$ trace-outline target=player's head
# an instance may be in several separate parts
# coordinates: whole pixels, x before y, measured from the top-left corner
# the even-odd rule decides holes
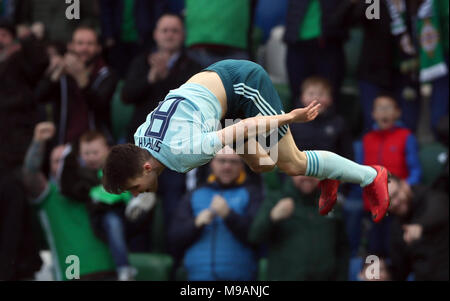
[[[328,107],[332,105],[333,101],[332,96],[332,87],[328,80],[324,78],[316,76],[307,78],[302,84],[301,87],[301,91],[300,100],[302,105],[306,107],[316,99],[321,105],[320,112],[325,111]]]
[[[301,192],[306,195],[308,195],[314,192],[318,187],[320,180],[316,178],[309,177],[303,176],[299,175],[301,176],[295,176],[291,177],[296,188]]]
[[[388,183],[388,188],[390,200],[389,212],[398,216],[405,216],[409,212],[412,196],[410,189],[407,185],[406,182],[394,176],[391,176],[389,184]]]
[[[106,137],[101,133],[97,131],[88,131],[81,136],[79,142],[79,151],[81,158],[88,168],[94,169],[98,169],[102,168],[106,160],[106,158],[109,152],[109,146]]]
[[[159,18],[154,31],[154,39],[157,45],[159,50],[162,51],[173,53],[178,51],[182,48],[184,39],[184,27],[183,22],[180,16],[173,14],[165,14]]]
[[[76,54],[81,61],[85,64],[88,65],[92,63],[96,56],[100,54],[101,50],[101,46],[98,39],[98,35],[96,31],[92,28],[87,26],[80,26],[73,32],[72,39],[69,46],[70,51]]]
[[[400,117],[401,115],[401,110],[394,96],[388,93],[383,93],[378,95],[374,101],[373,107],[372,116],[380,130],[384,130],[392,128]]]
[[[133,144],[123,144],[112,147],[104,165],[103,172],[103,186],[109,193],[119,194],[125,191],[129,191],[135,196],[143,192],[155,192],[157,188],[157,179],[158,175],[155,171],[151,163],[152,158],[148,151]]]
[[[230,147],[227,146],[220,151],[219,151],[211,162],[211,166],[212,172],[216,179],[216,181],[223,185],[229,185],[235,182],[241,175],[244,166],[240,156],[235,153]]]

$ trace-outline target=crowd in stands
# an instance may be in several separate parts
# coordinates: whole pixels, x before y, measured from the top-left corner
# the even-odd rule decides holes
[[[42,252],[51,252],[51,278],[55,280],[74,279],[68,269],[70,256],[76,255],[80,262],[79,279],[87,280],[449,280],[448,112],[449,104],[449,2],[445,0],[380,0],[377,8],[361,0],[79,0],[79,8],[60,0],[0,0],[0,280],[33,280],[46,264]],[[102,168],[111,147],[116,144],[134,143],[134,132],[171,89],[175,89],[208,65],[223,59],[243,59],[255,61],[265,67],[282,99],[285,110],[307,106],[314,99],[321,103],[321,111],[314,121],[290,126],[296,145],[302,150],[314,149],[331,151],[362,164],[385,166],[393,175],[389,185],[391,204],[388,216],[379,223],[373,223],[361,187],[351,184],[340,185],[337,207],[324,217],[319,212],[320,180],[303,176],[287,176],[276,169],[270,173],[255,174],[229,146],[222,149],[210,163],[182,175],[167,169],[160,175],[158,191],[134,196],[127,192],[117,195],[106,192],[101,184]],[[370,254],[380,259],[380,276],[373,278]],[[67,19],[69,9],[79,10],[80,19]],[[269,49],[275,42],[277,51]]]

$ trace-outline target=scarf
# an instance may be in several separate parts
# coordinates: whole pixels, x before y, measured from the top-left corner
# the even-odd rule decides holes
[[[413,35],[415,35],[416,46],[413,45],[411,35],[408,31],[406,23],[406,7],[405,0],[396,1],[392,0],[386,0],[391,18],[391,32],[394,36],[399,37],[400,49],[407,55],[416,58],[402,61],[401,69],[407,72],[418,68],[420,82],[429,82],[444,76],[448,73],[448,68],[445,61],[444,50],[442,39],[446,38],[441,35],[441,21],[440,16],[443,12],[439,6],[440,0],[424,0],[418,9],[417,14],[413,19]],[[415,64],[411,61],[419,61]]]

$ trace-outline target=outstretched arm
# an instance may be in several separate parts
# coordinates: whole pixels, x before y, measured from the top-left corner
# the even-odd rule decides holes
[[[36,125],[32,142],[26,154],[23,170],[24,182],[29,196],[34,199],[38,197],[47,187],[47,180],[40,170],[42,165],[44,154],[44,147],[45,141],[51,138],[55,132],[55,128],[52,122],[42,122]]]
[[[283,114],[271,116],[257,116],[245,119],[231,126],[225,128],[217,132],[218,135],[223,145],[229,144],[238,141],[242,141],[245,139],[253,138],[262,133],[266,133],[279,127],[293,123],[303,123],[311,121],[317,117],[320,105],[316,100],[305,108],[295,109],[286,114]]]

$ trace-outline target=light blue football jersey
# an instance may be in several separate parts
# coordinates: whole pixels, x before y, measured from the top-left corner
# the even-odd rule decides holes
[[[208,163],[223,146],[216,132],[218,128],[221,115],[221,106],[217,98],[207,89],[199,84],[187,83],[169,93],[161,103],[147,117],[145,122],[136,131],[134,137],[136,145],[149,151],[150,154],[168,168],[177,172],[185,173],[194,168]]]

